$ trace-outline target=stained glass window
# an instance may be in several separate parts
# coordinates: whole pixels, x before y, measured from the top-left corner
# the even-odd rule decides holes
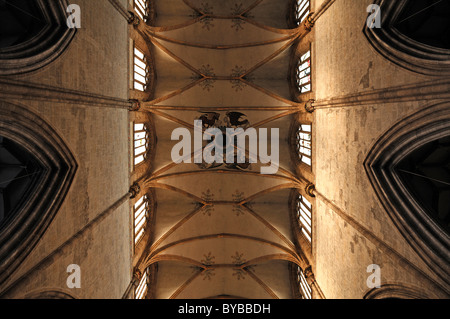
[[[299,127],[297,135],[297,143],[298,153],[301,161],[307,165],[310,166],[312,165],[312,126],[310,125],[304,124]]]
[[[306,93],[311,91],[311,52],[309,49],[309,51],[302,55],[299,61],[297,69],[297,82],[300,93]]]

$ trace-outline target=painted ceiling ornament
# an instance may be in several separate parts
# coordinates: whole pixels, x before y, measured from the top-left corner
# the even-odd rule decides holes
[[[215,264],[215,255],[214,257],[210,251],[209,253],[204,255],[204,259],[201,260],[201,263],[205,266],[211,266]],[[206,269],[203,273],[203,280],[209,280],[209,282],[214,275],[215,277],[215,270],[213,269]]]
[[[232,88],[235,89],[236,92],[241,91],[247,86],[246,84],[239,79],[234,79],[229,81],[232,84]],[[234,78],[240,77],[246,73],[246,71],[244,67],[242,66],[238,66],[236,65],[232,70],[231,77],[236,77]],[[250,80],[248,77],[247,80]]]
[[[232,23],[231,28],[232,28],[237,32],[244,29],[242,26],[246,22],[239,18],[235,19],[232,19]],[[231,14],[237,16],[241,14],[243,5],[242,3],[239,4],[235,3],[234,7],[231,8]]]
[[[202,199],[208,203],[214,201],[214,195],[209,188],[206,192],[202,192]],[[203,215],[208,216],[210,217],[215,210],[214,205],[210,204],[205,207],[203,211]]]
[[[225,120],[228,127],[233,128],[240,128],[247,129],[250,125],[250,123],[248,119],[246,119],[246,115],[242,113],[238,112],[228,112],[227,111]]]
[[[232,260],[232,263],[237,266],[239,266],[245,263],[246,260],[243,258],[243,254],[241,254],[238,252],[236,252],[235,255],[231,256]],[[246,280],[245,273],[242,269],[238,268],[237,267],[234,271],[233,276],[237,278],[237,280]]]
[[[232,147],[230,142],[227,138],[227,128],[236,129],[241,128],[245,130],[251,126],[246,114],[238,112],[228,112],[224,115],[216,112],[200,112],[203,114],[196,119],[202,121],[203,128],[202,126],[203,133],[207,130],[213,128],[217,128],[222,131],[224,144],[223,159],[224,157],[223,163],[219,163],[215,162],[210,164],[203,160],[202,164],[195,164],[202,169],[212,169],[222,167],[232,170],[251,170],[251,165],[250,160],[247,154],[242,158],[238,159],[238,154],[235,149],[235,158],[234,163],[227,163],[226,158],[226,151],[227,147]],[[204,141],[204,147],[211,143],[211,141]],[[234,135],[234,145],[237,146],[236,137]]]
[[[235,3],[233,8],[232,6],[231,10],[231,14],[234,16],[242,16],[246,18],[253,18],[255,17],[248,12],[247,12],[243,14],[242,13],[244,10],[243,3]],[[232,24],[231,27],[232,28],[237,32],[244,30],[243,25],[245,25],[246,21],[241,18],[231,19]]]
[[[245,267],[245,270],[241,268],[237,268],[233,269],[234,271],[233,276],[237,278],[237,280],[245,280],[246,278],[246,270],[249,271],[253,271],[255,267],[251,266],[248,266],[250,267]],[[235,255],[231,255],[232,261],[232,263],[237,266],[241,266],[247,262],[247,261],[244,257],[243,253],[236,252]]]
[[[206,65],[202,65],[202,66],[199,70],[199,72],[207,78],[203,81],[198,84],[203,88],[203,90],[211,91],[209,90],[213,88],[214,88],[214,84],[216,80],[210,77],[215,77],[216,75],[213,68],[208,64]],[[193,74],[191,78],[191,79],[195,81],[203,78],[197,74]]]
[[[240,203],[245,199],[244,195],[245,196],[244,192],[239,192],[241,191],[237,190],[236,191],[232,196],[234,202],[237,204],[233,205],[233,212],[237,214],[235,215],[239,217],[239,216],[244,215],[244,211],[242,206],[238,203]]]
[[[202,24],[202,28],[208,30],[206,31],[210,31],[214,26],[214,24],[212,23],[214,20],[213,18],[209,17],[205,17],[199,22]],[[214,14],[213,11],[213,7],[209,5],[210,4],[206,2],[201,4],[200,10],[203,14],[210,15]],[[196,12],[197,16],[199,15]]]

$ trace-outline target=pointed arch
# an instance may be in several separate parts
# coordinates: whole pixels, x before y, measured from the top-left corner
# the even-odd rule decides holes
[[[417,288],[408,286],[401,284],[385,284],[378,288],[374,288],[369,291],[364,295],[363,299],[435,299],[435,296],[430,296],[428,292],[425,292]]]
[[[44,289],[42,290],[38,290],[30,293],[24,296],[23,299],[47,300],[73,300],[78,299],[75,297],[70,293],[64,290],[60,289]]]
[[[24,197],[12,208],[7,218],[0,222],[0,283],[13,273],[24,259],[32,250],[45,232],[61,206],[74,178],[78,165],[72,153],[58,134],[39,116],[19,106],[0,101],[0,136],[8,139],[21,146],[34,161],[39,168],[36,175],[28,187]]]
[[[32,37],[21,42],[14,42],[4,47],[0,47],[0,76],[26,73],[42,68],[55,60],[62,54],[72,41],[76,33],[77,28],[68,28],[66,23],[68,15],[66,11],[69,4],[67,0],[58,0],[52,1],[36,0],[35,6],[27,12],[16,5],[10,5],[12,9],[17,10],[21,14],[31,17],[33,21],[39,20],[39,26],[33,26],[30,28],[38,28],[39,31]]]
[[[377,196],[395,225],[407,241],[432,270],[448,283],[448,274],[450,270],[450,239],[448,231],[440,224],[435,211],[424,205],[417,193],[411,190],[399,169],[401,163],[416,151],[433,142],[450,136],[450,103],[442,102],[428,107],[402,120],[381,137],[369,152],[364,164],[369,179]]]
[[[411,0],[390,1],[388,0],[378,0],[374,3],[380,7],[381,13],[381,28],[369,28],[366,23],[363,31],[366,37],[375,50],[385,58],[398,65],[404,68],[417,73],[428,75],[450,75],[450,50],[445,48],[439,48],[412,38],[401,31],[400,24],[410,18],[416,17],[420,11],[415,14],[408,14],[405,19],[404,14],[408,10],[408,6],[412,4]],[[424,14],[429,14],[422,10]],[[425,1],[421,2],[426,5]]]

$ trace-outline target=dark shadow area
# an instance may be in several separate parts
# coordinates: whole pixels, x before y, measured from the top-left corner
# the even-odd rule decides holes
[[[399,31],[408,37],[418,42],[428,45],[444,49],[450,49],[450,1],[446,0],[410,0],[405,6],[399,16],[394,26]]]

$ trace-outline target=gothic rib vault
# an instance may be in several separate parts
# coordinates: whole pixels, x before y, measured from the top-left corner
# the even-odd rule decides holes
[[[152,188],[156,202],[151,248],[147,247],[142,268],[157,264],[157,273],[149,287],[154,298],[207,298],[215,296],[232,296],[246,298],[293,298],[289,263],[305,268],[309,264],[297,251],[292,233],[289,200],[292,189],[305,187],[306,183],[298,178],[289,153],[290,128],[294,120],[292,114],[299,112],[304,105],[292,101],[289,84],[289,68],[292,50],[305,30],[304,26],[294,29],[288,29],[286,18],[289,8],[274,2],[247,0],[237,4],[232,1],[215,2],[170,0],[154,2],[155,14],[150,26],[140,25],[137,29],[147,40],[152,56],[155,80],[151,98],[142,104],[142,109],[152,113],[158,143],[155,151],[152,175],[143,182],[144,188]],[[212,126],[229,125],[241,128],[244,122],[254,128],[280,128],[280,168],[276,175],[260,175],[260,164],[234,166],[220,165],[174,164],[171,159],[171,147],[177,142],[171,141],[172,130],[181,127],[189,128],[193,136],[193,121],[200,118],[211,119]]]

